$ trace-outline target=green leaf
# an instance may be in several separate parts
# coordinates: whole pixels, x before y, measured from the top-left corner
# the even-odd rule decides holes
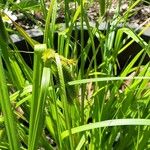
[[[29,133],[28,146],[28,150],[34,150],[38,148],[38,143],[41,137],[42,132],[44,123],[44,112],[46,97],[50,79],[50,69],[43,66],[43,62],[41,58],[43,52],[46,48],[46,45],[44,44],[39,44],[35,45],[34,61],[33,76],[33,85],[32,96],[31,109],[30,122]]]
[[[144,40],[144,39],[141,38],[141,37],[134,33],[134,31],[128,28],[121,28],[120,30],[119,28],[118,34],[122,35],[120,34],[125,33],[130,37],[136,42],[139,44],[141,44],[139,45],[143,48],[148,45]]]
[[[147,78],[146,76],[140,77],[136,76],[138,77],[109,77],[97,78],[93,78],[78,80],[68,82],[68,86],[69,85],[84,84],[92,82],[99,82],[110,81],[125,80],[142,80],[140,79],[146,80],[150,80],[150,79],[149,75]]]
[[[5,3],[6,5],[7,0],[0,0],[0,8],[4,8]]]
[[[34,50],[34,46],[37,44],[38,44],[40,43],[36,41],[31,38],[28,34],[20,25],[15,22],[8,16],[9,18],[12,22],[18,31],[30,45]],[[5,15],[6,15],[6,14],[5,13]]]
[[[106,6],[106,1],[104,0],[99,0],[100,8],[100,12],[102,17],[103,16],[105,12]]]
[[[93,123],[88,124],[77,127],[71,129],[71,133],[73,134],[85,131],[94,129],[104,127],[120,126],[131,125],[145,125],[150,126],[150,119],[115,119],[113,120],[108,120],[99,122]],[[65,131],[62,133],[62,137],[63,139],[68,136],[69,136],[69,131],[67,131],[69,130]]]
[[[70,149],[73,150],[73,141],[72,137],[70,120],[71,119],[69,114],[68,111],[68,106],[69,108],[68,104],[66,90],[65,86],[64,75],[62,70],[62,66],[59,55],[57,53],[55,56],[58,72],[58,74],[60,83],[59,87],[60,85],[60,96],[63,103],[64,108],[64,112],[65,116],[66,126],[69,131],[69,139]]]
[[[11,107],[10,98],[9,100],[8,90],[5,77],[4,70],[3,68],[1,56],[0,57],[0,86],[1,84],[0,89],[0,102],[1,104],[4,117],[5,126],[7,131],[7,133],[9,144],[9,149],[12,150],[19,150],[19,146],[20,144],[18,138],[17,129],[17,125],[15,121],[13,112]]]
[[[21,0],[23,1],[19,1],[21,2],[16,4],[18,6],[13,5],[12,9],[14,9],[14,10],[18,8],[19,6],[20,9],[27,10],[31,10],[32,8],[32,10],[38,7],[40,7],[39,3],[37,2],[39,1],[33,0]]]

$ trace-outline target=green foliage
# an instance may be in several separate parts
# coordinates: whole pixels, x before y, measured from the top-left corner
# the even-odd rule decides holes
[[[12,9],[14,10],[18,8],[19,8],[26,11],[28,10],[32,10],[31,9],[33,10],[36,9],[40,7],[40,3],[39,5],[38,1],[34,0],[24,0],[22,1],[21,1],[15,5],[13,5]]]
[[[6,0],[0,0],[0,8],[3,8],[6,3]]]
[[[47,11],[44,0],[36,1],[24,0],[17,5],[12,1],[8,1],[11,5],[10,9],[22,10],[23,14],[28,14],[31,8],[33,9],[38,8],[43,14],[43,19],[45,23],[43,31],[44,38],[42,43],[33,40],[21,26],[9,18],[12,22],[17,31],[33,49],[33,66],[28,66],[21,54],[23,52],[16,47],[9,37],[9,33],[3,21],[2,17],[5,13],[0,14],[0,110],[0,149],[18,149],[29,150],[44,149],[49,150],[58,149],[62,150],[87,149],[91,150],[102,149],[106,150],[113,149],[119,150],[134,149],[149,149],[150,119],[150,62],[143,65],[143,61],[146,55],[150,58],[150,43],[148,43],[140,36],[150,24],[148,24],[139,33],[134,29],[129,28],[126,24],[132,9],[142,1],[140,0],[134,1],[122,17],[117,7],[116,13],[112,20],[107,20],[108,26],[106,31],[100,31],[99,26],[106,13],[109,6],[105,0],[98,0],[101,8],[99,15],[99,21],[94,27],[90,24],[86,9],[86,1],[75,1],[77,5],[74,12],[70,14],[69,6],[72,1],[68,0],[64,0],[65,14],[65,28],[59,29],[60,24],[56,24],[57,12],[57,6],[61,1],[52,0]],[[127,48],[135,41],[141,48],[140,52],[135,50],[136,55],[131,59],[125,63],[124,67],[118,73],[119,63],[118,58],[119,54],[127,51]],[[123,27],[117,27],[121,22],[125,22]],[[85,37],[85,26],[89,36]],[[58,36],[58,42],[55,37],[56,32]],[[98,41],[98,44],[95,43],[95,37]],[[101,62],[98,60],[101,55]],[[121,5],[119,1],[118,7]],[[3,1],[0,1],[4,5]]]

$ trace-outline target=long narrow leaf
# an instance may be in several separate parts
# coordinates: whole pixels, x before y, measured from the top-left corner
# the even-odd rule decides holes
[[[75,134],[76,133],[85,131],[97,128],[106,127],[117,126],[132,125],[146,125],[150,126],[150,119],[115,119],[113,120],[109,120],[93,123],[89,123],[91,124],[84,125],[77,127],[71,129],[72,134]],[[68,131],[64,131],[62,134],[62,138],[64,138],[68,136],[69,135],[69,131],[67,130]]]
[[[84,84],[92,82],[97,82],[110,81],[125,80],[135,80],[133,79],[140,80],[150,80],[150,79],[149,75],[147,78],[146,76],[140,77],[136,76],[138,77],[109,77],[103,78],[105,77],[101,78],[93,78],[87,79],[77,80],[69,82],[68,81],[68,85],[69,85]]]
[[[55,55],[56,61],[58,72],[60,83],[61,97],[61,98],[63,102],[64,107],[64,111],[66,123],[67,130],[68,128],[70,132],[69,133],[70,136],[69,137],[70,145],[70,149],[73,150],[73,141],[71,133],[71,132],[70,128],[71,130],[70,121],[70,117],[68,111],[69,113],[68,108],[68,103],[67,98],[65,85],[63,72],[61,63],[60,58],[58,54]]]
[[[13,112],[11,107],[10,98],[9,100],[8,90],[5,77],[4,70],[3,68],[1,56],[0,57],[0,102],[2,106],[2,109],[4,117],[5,125],[7,132],[7,134],[9,142],[9,146],[10,150],[19,150],[19,145],[20,145],[19,143],[17,131],[16,126],[17,126],[15,121]]]
[[[44,109],[46,97],[48,87],[49,83],[49,74],[50,72],[49,68],[44,68],[43,63],[41,58],[42,54],[42,52],[46,49],[46,45],[45,44],[43,45],[35,45],[35,52],[34,61],[33,80],[33,89],[31,106],[30,123],[29,131],[28,150],[33,150],[37,149],[40,138],[42,133],[43,125],[44,113]]]

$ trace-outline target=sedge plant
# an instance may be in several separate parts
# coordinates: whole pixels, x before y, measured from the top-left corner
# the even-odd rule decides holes
[[[59,29],[59,25],[56,23],[58,4],[62,1],[52,0],[47,10],[43,0],[41,0],[35,4],[39,6],[45,22],[44,29],[39,26],[43,33],[43,43],[33,40],[22,27],[14,21],[2,11],[0,15],[0,85],[0,149],[8,149],[15,150],[19,149],[28,150],[44,149],[49,150],[57,149],[62,150],[87,149],[91,150],[102,149],[106,150],[111,149],[149,149],[150,143],[149,139],[150,129],[150,117],[149,113],[150,101],[150,61],[143,65],[143,60],[150,57],[150,44],[140,36],[150,24],[147,24],[139,33],[135,30],[128,27],[127,22],[133,8],[141,2],[141,0],[134,1],[129,7],[122,17],[119,10],[121,1],[118,2],[118,7],[113,19],[106,20],[108,25],[105,31],[99,31],[100,22],[104,20],[107,10],[111,4],[109,1],[99,0],[98,2],[100,6],[99,19],[94,27],[92,26],[87,15],[87,0],[81,0],[75,1],[76,5],[74,13],[70,12],[69,8],[70,0],[64,0],[65,16],[65,28]],[[2,18],[6,15],[17,31],[26,41],[32,47],[33,59],[33,66],[29,66],[21,54],[21,52],[12,41],[9,35],[9,31],[6,27]],[[134,41],[141,46],[141,51],[135,51],[136,55],[126,63],[118,72],[119,64],[118,56],[122,53],[127,51],[127,47],[130,46]],[[15,2],[9,1],[19,10],[23,5],[16,6]],[[27,3],[24,2],[24,8],[27,8]],[[88,34],[88,36],[85,35],[85,26]],[[58,34],[58,38],[56,40],[54,34]],[[95,43],[95,37],[98,41],[98,44]],[[123,21],[123,27],[119,26]]]

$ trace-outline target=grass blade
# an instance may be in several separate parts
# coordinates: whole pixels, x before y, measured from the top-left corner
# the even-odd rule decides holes
[[[67,129],[70,129],[68,130],[71,131],[70,119],[68,111],[68,106],[69,108],[68,104],[66,92],[65,87],[65,85],[63,73],[61,62],[58,54],[56,54],[55,59],[56,57],[56,61],[58,72],[60,83],[61,97],[61,98],[63,102],[64,108],[64,112],[65,116],[66,124]],[[69,139],[70,145],[70,149],[73,150],[73,142],[71,132],[70,133],[69,131]]]
[[[49,74],[50,69],[48,68],[43,68],[43,62],[41,58],[42,54],[42,52],[46,49],[46,45],[45,44],[43,45],[35,45],[35,52],[34,61],[33,80],[33,87],[32,98],[31,107],[30,122],[29,133],[28,146],[28,150],[34,150],[38,147],[38,143],[40,139],[42,133],[44,116],[44,109],[46,97],[48,87],[49,83]]]
[[[44,38],[43,43],[47,43],[48,45],[49,41],[47,40],[49,40],[48,36],[50,33],[49,34],[50,27],[50,23],[52,15],[53,9],[53,7],[56,5],[55,2],[56,4],[55,0],[52,0],[50,5],[49,8],[46,20],[45,29],[44,34]],[[52,42],[51,40],[50,42]]]
[[[0,89],[0,96],[3,114],[4,116],[5,125],[7,132],[7,134],[9,142],[9,146],[10,150],[19,150],[19,144],[20,146],[17,133],[16,125],[17,127],[16,122],[14,118],[14,115],[12,110],[10,101],[8,93],[8,90],[5,77],[4,70],[3,68],[1,56],[0,57],[0,86],[1,84]]]
[[[140,77],[136,76],[138,77],[110,77],[96,78],[85,79],[72,81],[68,82],[68,86],[69,85],[84,84],[92,82],[97,82],[110,81],[125,80],[135,80],[133,79],[139,80],[143,80],[141,79],[146,80],[150,80],[150,79],[149,75],[147,78],[146,76]]]
[[[85,131],[90,130],[97,128],[105,127],[118,126],[131,125],[129,126],[134,125],[141,125],[150,126],[150,119],[115,119],[113,120],[108,120],[99,122],[93,123],[88,124],[77,127],[71,129],[71,133],[74,134],[76,133]],[[69,130],[65,131],[62,133],[62,137],[63,139],[68,136],[69,136],[69,131],[67,131]]]

